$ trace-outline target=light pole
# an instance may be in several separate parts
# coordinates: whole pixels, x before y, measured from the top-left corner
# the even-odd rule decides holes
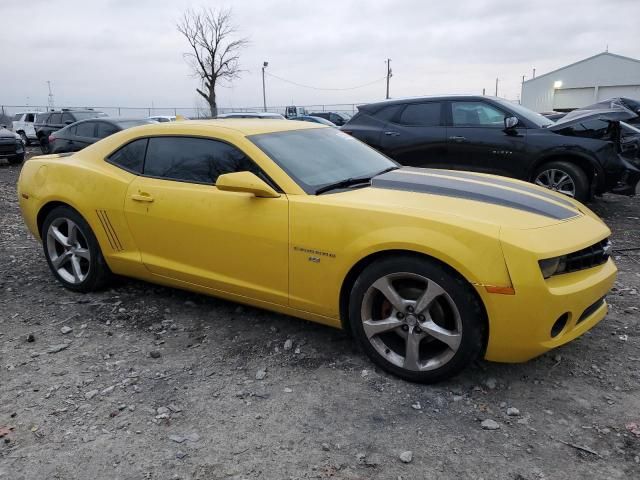
[[[390,99],[389,92],[389,85],[390,79],[392,76],[392,71],[390,66],[391,60],[392,59],[387,59],[386,64],[387,62],[387,67],[386,86],[386,99]]]
[[[263,62],[262,71],[262,77],[263,97],[263,109],[265,113],[267,110],[266,103],[266,99],[265,78],[265,70],[268,65],[268,64],[267,60]]]

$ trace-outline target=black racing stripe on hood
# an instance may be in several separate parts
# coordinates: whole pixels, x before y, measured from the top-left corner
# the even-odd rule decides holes
[[[538,188],[523,182],[520,184],[497,177],[489,177],[469,172],[462,171],[444,170],[424,168],[406,167],[402,167],[402,171],[407,170],[444,176],[468,179],[490,184],[507,187],[531,193],[565,205],[570,208],[575,209],[575,205],[569,201],[560,197],[555,196],[549,193],[542,187]]]
[[[400,169],[372,178],[371,187],[432,194],[484,202],[537,214],[560,220],[564,220],[574,217],[580,214],[574,209],[570,209],[547,200],[504,188],[488,185],[429,175],[417,175]]]

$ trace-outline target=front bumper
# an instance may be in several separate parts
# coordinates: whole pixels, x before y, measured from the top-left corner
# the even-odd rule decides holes
[[[619,164],[621,168],[611,171],[605,171],[605,186],[603,191],[608,191],[615,194],[626,195],[634,195],[636,190],[636,186],[640,180],[640,169],[623,157],[619,155]]]
[[[613,286],[618,271],[611,258],[601,265],[570,273],[556,275],[544,280],[537,260],[577,251],[608,237],[610,232],[603,223],[587,214],[581,218],[550,227],[507,233],[501,241],[515,295],[488,294],[477,289],[485,304],[489,320],[489,338],[485,356],[487,360],[506,362],[520,362],[528,360],[575,339],[593,327],[606,316],[608,307],[604,298]]]

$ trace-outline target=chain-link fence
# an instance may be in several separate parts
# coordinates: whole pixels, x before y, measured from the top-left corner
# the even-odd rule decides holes
[[[84,109],[91,109],[105,113],[110,116],[127,117],[140,117],[181,115],[192,119],[211,118],[210,112],[207,108],[189,107],[132,107],[110,106],[64,106],[55,108]],[[49,106],[37,105],[0,105],[0,124],[10,124],[16,114],[24,112],[45,112],[49,110]],[[314,105],[297,105],[303,108],[309,113],[318,112],[339,112],[353,115],[357,110],[357,104],[316,104]],[[218,107],[219,114],[234,112],[261,112],[265,109],[261,106],[254,107]],[[286,106],[268,106],[266,111],[285,114]]]

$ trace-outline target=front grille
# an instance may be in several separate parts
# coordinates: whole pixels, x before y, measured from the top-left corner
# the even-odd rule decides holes
[[[566,266],[562,273],[567,273],[590,268],[606,263],[610,255],[611,249],[611,244],[608,238],[603,240],[584,249],[571,253],[566,256]]]
[[[7,154],[12,154],[16,152],[16,144],[14,143],[12,144],[4,145],[0,144],[0,153]]]

